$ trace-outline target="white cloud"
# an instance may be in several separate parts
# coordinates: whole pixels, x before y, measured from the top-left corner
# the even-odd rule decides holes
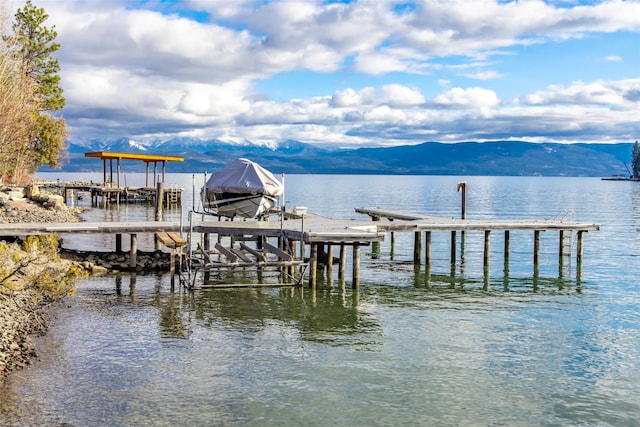
[[[487,80],[498,79],[503,77],[503,74],[497,72],[492,70],[488,70],[490,71],[480,71],[473,73],[467,73],[463,74],[464,76],[472,79],[481,80]]]
[[[519,103],[532,105],[553,104],[563,104],[584,105],[593,104],[598,105],[621,106],[637,106],[639,100],[634,100],[633,93],[637,92],[640,93],[640,79],[631,79],[611,82],[601,81],[592,82],[588,83],[577,81],[568,86],[552,85],[545,91],[539,91],[532,94],[526,95],[519,99]]]
[[[515,62],[522,46],[544,47],[546,43],[610,33],[636,35],[640,28],[640,1],[594,1],[588,5],[556,4],[539,0],[500,2],[493,0],[425,0],[417,2],[415,10],[395,14],[392,0],[364,0],[349,3],[294,0],[196,0],[169,2],[139,2],[135,0],[40,0],[59,34],[62,82],[68,107],[63,111],[73,137],[165,133],[192,134],[269,142],[289,138],[320,142],[387,144],[392,141],[420,142],[420,138],[451,140],[497,135],[508,129],[517,137],[545,131],[550,138],[569,138],[566,133],[586,129],[585,137],[597,139],[601,135],[640,133],[639,124],[626,114],[640,103],[640,85],[636,79],[618,80],[605,78],[557,80],[552,72],[518,92],[518,74],[492,58],[508,55]],[[284,102],[269,100],[270,78],[293,75],[286,83]],[[625,66],[622,55],[598,54],[610,69]],[[199,23],[180,11],[207,12],[209,19]],[[296,73],[312,74],[304,84],[294,81]],[[512,90],[501,92],[501,83],[513,78]],[[479,81],[467,88],[468,78]],[[615,75],[633,75],[633,69]]]
[[[475,109],[486,108],[492,108],[498,106],[501,102],[494,91],[476,87],[468,89],[454,88],[437,95],[433,98],[433,103],[437,106],[447,108]]]

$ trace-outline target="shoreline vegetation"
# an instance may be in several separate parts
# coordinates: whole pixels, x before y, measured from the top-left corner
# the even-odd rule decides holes
[[[73,294],[79,280],[90,275],[99,275],[122,272],[169,271],[169,255],[159,251],[149,253],[139,252],[137,268],[131,268],[128,264],[128,257],[124,254],[80,251],[61,249],[59,237],[54,235],[41,236],[30,236],[21,240],[13,236],[0,236],[0,383],[9,374],[30,365],[37,355],[31,337],[36,334],[45,334],[47,329],[47,309],[51,304]],[[0,223],[57,222],[81,222],[83,209],[67,207],[62,196],[50,193],[41,193],[36,184],[25,187],[14,187],[0,188]]]

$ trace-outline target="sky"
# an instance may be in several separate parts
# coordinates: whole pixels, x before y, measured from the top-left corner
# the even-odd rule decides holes
[[[62,112],[73,140],[129,137],[134,139],[184,137],[273,145],[286,140],[343,147],[408,145],[431,141],[448,142],[506,140],[541,142],[632,142],[640,138],[640,0],[517,0],[282,0],[31,0],[50,15],[45,24],[58,32],[60,74],[67,105]],[[11,14],[25,2],[7,0]]]

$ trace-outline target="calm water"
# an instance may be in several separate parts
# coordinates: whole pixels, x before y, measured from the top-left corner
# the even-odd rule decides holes
[[[360,218],[353,207],[378,206],[456,217],[461,213],[457,182],[468,181],[468,218],[567,218],[601,225],[601,231],[586,233],[582,273],[577,276],[574,260],[560,267],[557,259],[558,233],[543,232],[540,274],[534,278],[532,262],[533,232],[511,232],[511,263],[504,269],[501,232],[492,234],[491,281],[484,283],[482,264],[483,234],[468,233],[454,268],[449,267],[449,233],[433,233],[433,265],[430,274],[412,267],[412,233],[397,235],[393,250],[387,238],[376,253],[366,247],[359,293],[327,276],[314,293],[307,289],[258,289],[170,291],[167,275],[91,278],[80,284],[77,294],[55,307],[50,331],[38,341],[40,358],[36,364],[12,376],[0,390],[0,425],[257,425],[355,425],[518,426],[545,425],[626,426],[640,423],[640,318],[639,310],[640,184],[584,178],[321,176],[286,176],[286,206],[301,205],[314,212],[341,218]],[[88,212],[87,218],[154,218],[151,209],[128,205],[118,210]],[[192,175],[169,175],[168,180],[185,188],[185,207],[191,207]],[[67,246],[104,247],[112,242],[88,237],[66,239]],[[141,185],[143,176],[130,173],[128,185]],[[176,210],[167,213],[168,218],[186,217],[186,213]],[[194,177],[199,188],[204,177]],[[84,179],[102,180],[87,174]]]

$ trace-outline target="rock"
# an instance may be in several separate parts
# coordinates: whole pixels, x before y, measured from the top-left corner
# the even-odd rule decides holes
[[[38,186],[34,184],[29,184],[25,189],[25,196],[28,198],[32,198],[37,197],[40,193],[39,188]]]
[[[101,276],[105,275],[109,273],[108,269],[102,266],[94,265],[93,265],[90,271],[91,271],[91,274],[97,276]]]
[[[25,195],[24,190],[23,188],[14,188],[9,191],[9,200],[14,201],[20,201],[25,199]]]

